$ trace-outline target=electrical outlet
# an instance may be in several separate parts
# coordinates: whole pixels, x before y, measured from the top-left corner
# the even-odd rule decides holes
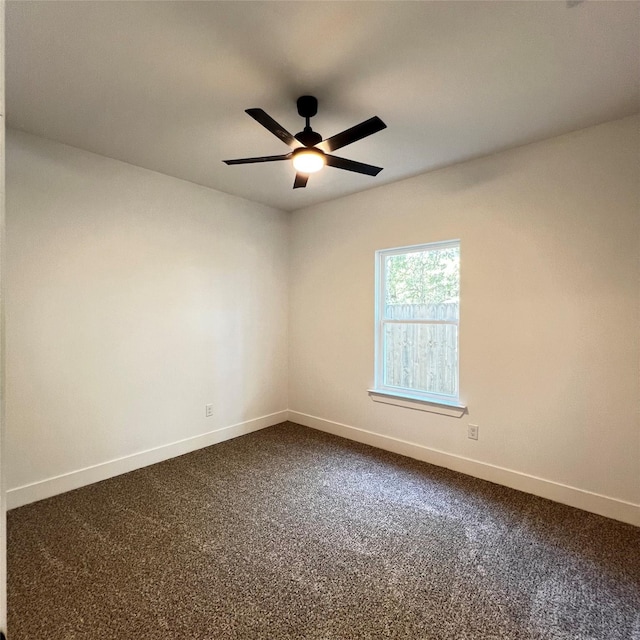
[[[479,426],[474,424],[469,424],[468,427],[468,437],[469,439],[478,440],[479,434]]]
[[[205,407],[205,417],[212,417],[213,415],[213,405],[211,404],[206,404]]]

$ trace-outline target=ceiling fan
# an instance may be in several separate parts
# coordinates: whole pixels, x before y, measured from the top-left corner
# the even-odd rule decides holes
[[[376,116],[324,140],[321,135],[311,129],[310,118],[317,114],[318,102],[314,96],[301,96],[297,101],[298,114],[305,119],[305,128],[294,136],[260,108],[247,109],[246,113],[294,150],[282,155],[226,160],[222,161],[228,165],[291,160],[296,171],[293,189],[306,187],[310,174],[319,171],[326,165],[341,169],[368,175],[376,176],[383,168],[331,155],[329,153],[386,128],[386,124]]]

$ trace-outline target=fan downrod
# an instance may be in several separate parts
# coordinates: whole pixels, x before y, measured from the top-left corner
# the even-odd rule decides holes
[[[312,130],[309,119],[317,114],[318,106],[318,100],[313,96],[300,96],[297,101],[297,108],[299,115],[305,119],[305,125],[304,130],[293,136],[306,147],[312,147],[318,144],[322,141],[322,136]]]

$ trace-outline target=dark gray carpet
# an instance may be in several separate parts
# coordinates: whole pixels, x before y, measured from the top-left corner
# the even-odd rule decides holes
[[[278,426],[9,512],[9,640],[305,639],[580,640],[640,640],[640,529],[285,422]]]

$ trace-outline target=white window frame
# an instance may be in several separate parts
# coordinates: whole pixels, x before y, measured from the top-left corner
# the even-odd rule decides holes
[[[459,342],[459,333],[460,321],[443,320],[386,320],[385,315],[386,286],[385,275],[385,259],[390,256],[456,247],[460,249],[460,239],[393,248],[376,251],[375,274],[375,357],[374,388],[368,391],[374,401],[428,411],[434,411],[433,407],[444,407],[443,413],[450,415],[459,415],[456,411],[449,414],[446,409],[466,410],[466,405],[460,401],[459,376],[460,353],[458,348],[458,378],[456,382],[456,394],[441,394],[385,385],[385,360],[384,347],[385,325],[389,322],[395,323],[404,322],[415,324],[452,324],[458,326],[457,336]]]

